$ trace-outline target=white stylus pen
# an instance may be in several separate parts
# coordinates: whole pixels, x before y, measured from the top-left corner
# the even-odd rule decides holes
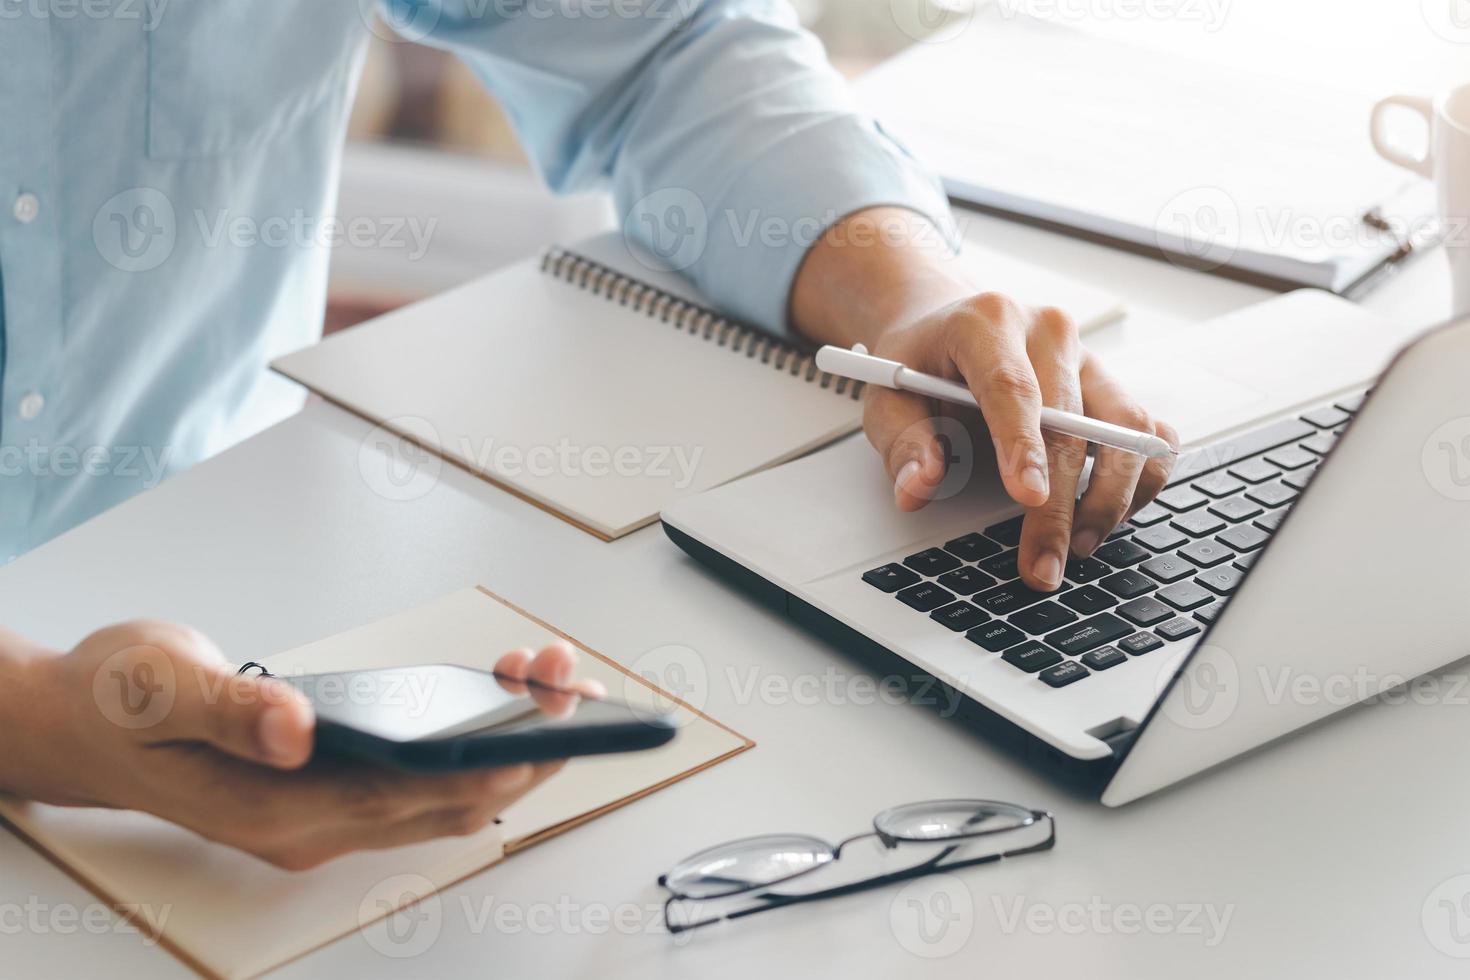
[[[979,407],[967,386],[910,369],[899,362],[871,356],[863,345],[857,344],[851,350],[828,345],[819,349],[815,359],[817,367],[828,373],[892,389],[911,391],[951,403]],[[1040,411],[1040,424],[1042,428],[1149,458],[1165,458],[1177,455],[1169,443],[1156,435],[1043,406]]]

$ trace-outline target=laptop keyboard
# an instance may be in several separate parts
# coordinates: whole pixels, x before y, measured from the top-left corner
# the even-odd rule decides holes
[[[1029,588],[1018,578],[1017,555],[1022,518],[1013,517],[863,573],[864,581],[1009,664],[1058,689],[1198,633],[1215,618],[1366,396],[1359,394],[1181,456],[1165,490],[1120,527],[1088,558],[1069,558],[1061,588],[1046,594]]]

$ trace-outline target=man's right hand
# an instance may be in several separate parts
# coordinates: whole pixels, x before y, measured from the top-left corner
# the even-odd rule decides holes
[[[0,629],[0,728],[8,748],[0,762],[0,791],[51,804],[124,808],[149,812],[286,869],[307,869],[350,851],[395,847],[442,836],[473,834],[561,766],[560,762],[425,776],[343,761],[310,765],[315,721],[311,707],[293,687],[268,678],[238,676],[211,641],[193,629],[166,622],[136,621],[99,629],[64,656]],[[498,674],[563,689],[574,686],[575,653],[562,643],[534,654],[527,650],[509,652],[494,666]],[[597,687],[583,682],[580,689],[595,696]]]

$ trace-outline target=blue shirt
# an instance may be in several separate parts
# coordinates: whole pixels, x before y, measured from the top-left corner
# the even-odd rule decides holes
[[[84,4],[2,4],[0,29],[0,561],[14,556],[291,411],[300,393],[266,371],[269,358],[312,343],[320,334],[342,140],[376,0],[91,0]],[[946,203],[936,183],[852,104],[849,92],[785,4],[771,0],[388,0],[383,15],[407,38],[456,51],[502,102],[541,176],[557,191],[610,185],[628,231],[650,242],[727,311],[772,329],[785,329],[788,291],[802,255],[822,228],[855,209],[882,204],[906,206],[947,222]]]

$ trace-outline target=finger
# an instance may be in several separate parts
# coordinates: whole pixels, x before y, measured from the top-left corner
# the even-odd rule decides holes
[[[283,847],[268,850],[266,856],[276,863],[295,869],[306,869],[351,852],[399,847],[449,836],[469,836],[480,832],[494,822],[502,811],[558,771],[564,763],[558,761],[517,768],[528,773],[523,783],[511,792],[498,792],[465,805],[431,810],[389,823],[359,823],[346,828],[322,830],[292,841]]]
[[[1155,498],[1165,487],[1176,461],[1174,457],[1150,459],[1144,463],[1133,498],[1128,510],[1128,517],[1132,515]],[[1154,433],[1169,443],[1177,452],[1179,448],[1179,435],[1168,423],[1155,421],[1153,428]]]
[[[189,627],[164,622],[142,621],[102,630],[85,640],[83,645],[127,644],[104,658],[98,668],[123,679],[115,692],[134,708],[153,702],[166,707],[158,718],[135,731],[147,745],[179,741],[205,743],[231,755],[270,766],[289,769],[304,765],[311,755],[315,720],[313,711],[304,696],[281,680],[236,674],[210,639]],[[106,683],[93,691],[113,691]]]
[[[1087,459],[1085,441],[1049,431],[1045,436],[1051,493],[1043,504],[1029,509],[1023,522],[1018,564],[1025,582],[1032,587],[1048,591],[1060,587],[1071,541],[1074,509],[1079,480]],[[1029,353],[1045,404],[1064,411],[1079,412],[1082,408],[1079,356],[1075,327],[1062,312],[1046,308],[1036,312],[1029,340]]]
[[[1106,447],[1099,447],[1095,456],[1088,483],[1074,514],[1071,551],[1078,556],[1090,556],[1127,515],[1143,466],[1143,459],[1135,454]],[[1105,420],[1129,425],[1118,417]],[[1089,416],[1103,418],[1088,411]]]
[[[571,689],[577,658],[575,650],[567,643],[559,641],[549,645],[539,652],[531,665],[529,675],[532,681],[531,694],[539,708],[553,718],[567,717],[575,708],[578,698]]]
[[[1025,507],[1040,507],[1053,491],[1048,471],[1048,450],[1038,422],[1043,393],[1026,348],[1025,311],[1007,298],[987,292],[967,303],[968,315],[958,315],[949,340],[951,358],[978,401],[993,442],[1003,483],[1009,495]]]
[[[1098,448],[1088,487],[1079,506],[1074,524],[1072,547],[1075,554],[1088,555],[1130,514],[1147,461],[1138,455],[1107,448]],[[1085,352],[1080,372],[1085,413],[1089,416],[1139,431],[1155,433],[1155,424],[1148,414],[1106,370],[1095,356]],[[1151,481],[1160,471],[1156,464],[1150,475]]]
[[[558,640],[549,644],[539,651],[531,663],[528,672],[528,679],[535,685],[556,689],[564,688],[571,680],[578,659],[576,651],[567,642]]]
[[[919,395],[874,387],[867,388],[864,410],[864,429],[869,440],[884,461],[889,478],[893,480],[895,503],[901,511],[913,511],[925,506],[945,475],[945,460],[936,439],[933,404]]]
[[[502,687],[508,691],[519,696],[527,693],[526,681],[534,654],[529,648],[519,648],[506,653],[496,662],[493,671]]]

